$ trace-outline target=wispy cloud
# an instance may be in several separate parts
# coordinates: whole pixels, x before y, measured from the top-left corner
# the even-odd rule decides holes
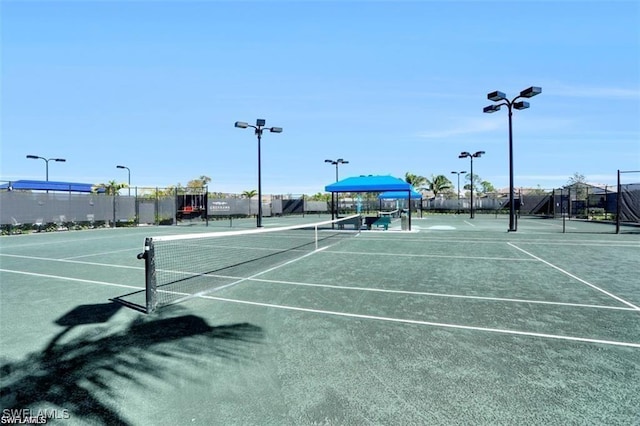
[[[421,132],[417,134],[418,137],[428,139],[439,139],[463,135],[475,134],[493,131],[504,126],[504,123],[496,120],[485,119],[484,120],[476,119],[470,119],[462,121],[454,127],[437,129]]]
[[[636,87],[625,88],[621,87],[597,87],[577,86],[565,85],[560,83],[550,85],[544,89],[545,94],[570,97],[586,98],[623,99],[640,99],[640,88]]]

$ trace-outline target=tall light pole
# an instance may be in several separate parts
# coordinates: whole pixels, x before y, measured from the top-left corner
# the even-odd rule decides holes
[[[128,194],[130,197],[130,187],[131,181],[130,179],[131,173],[129,168],[125,166],[119,165],[115,166],[119,169],[126,169],[128,172]]]
[[[485,154],[485,151],[478,151],[472,154],[468,152],[461,152],[458,158],[470,158],[470,163],[471,163],[470,167],[471,173],[470,171],[471,177],[470,179],[471,195],[470,218],[472,219],[475,217],[474,212],[474,204],[473,195],[474,187],[473,164],[473,158],[477,158],[481,157],[481,155]]]
[[[263,131],[266,129],[273,133],[280,133],[284,130],[279,127],[275,127],[265,128],[266,120],[262,119],[256,119],[256,126],[247,124],[249,123],[239,121],[235,122],[235,128],[246,128],[250,127],[254,129],[258,140],[258,204],[257,227],[262,227],[262,201],[261,178],[261,139]]]
[[[347,164],[350,162],[340,158],[336,160],[332,160],[328,159],[324,160],[325,163],[329,163],[333,165],[335,165],[336,179],[336,183],[339,179],[338,168],[339,164]]]
[[[460,212],[460,174],[464,174],[468,172],[465,171],[452,171],[451,174],[456,174],[457,176],[458,201],[458,205],[457,214],[461,213]]]
[[[508,231],[513,232],[517,231],[517,225],[515,215],[514,181],[513,158],[512,114],[512,109],[521,110],[529,108],[529,103],[525,101],[516,101],[521,98],[530,98],[541,93],[542,89],[539,87],[532,86],[520,92],[521,93],[510,101],[503,92],[497,91],[492,92],[487,95],[488,99],[495,102],[504,101],[501,103],[487,106],[483,108],[483,113],[493,113],[500,110],[500,107],[504,105],[508,107],[509,139],[509,227]]]
[[[336,182],[340,181],[339,180],[339,175],[338,170],[339,164],[347,164],[350,162],[340,158],[336,160],[327,159],[323,161],[326,163],[330,163],[329,164],[335,165]],[[336,215],[337,217],[338,209],[338,200],[336,196],[335,199],[335,209]],[[334,203],[334,195],[332,192],[332,207]],[[334,217],[334,212],[332,209],[332,220]]]
[[[29,159],[41,159],[45,161],[46,165],[46,181],[49,181],[49,177],[48,166],[49,161],[62,162],[66,162],[66,159],[60,158],[50,158],[48,159],[43,157],[32,155],[27,155],[26,158]]]

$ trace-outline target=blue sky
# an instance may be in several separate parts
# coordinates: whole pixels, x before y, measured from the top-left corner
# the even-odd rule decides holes
[[[484,150],[486,155],[474,161],[474,172],[499,188],[508,186],[508,113],[482,114],[488,91],[499,90],[512,97],[529,86],[542,86],[542,94],[530,99],[531,109],[513,112],[515,186],[551,188],[564,185],[576,171],[590,182],[615,184],[616,170],[640,170],[640,3],[619,1],[450,2],[426,1],[191,1],[6,1],[1,2],[1,180],[44,179],[45,162],[25,159],[26,154],[67,158],[67,163],[49,163],[50,179],[94,183],[127,180],[127,170],[115,169],[118,164],[131,168],[131,186],[163,186],[183,184],[203,174],[211,177],[210,191],[240,192],[257,188],[257,139],[250,130],[234,129],[233,122],[266,118],[267,125],[285,128],[282,134],[265,133],[262,142],[262,189],[264,194],[316,194],[335,179],[335,168],[323,160],[343,158],[351,163],[340,168],[340,177],[365,174],[389,174],[403,178],[406,172],[427,176],[445,174],[455,182],[451,171],[469,170],[469,159],[458,159],[459,152]]]

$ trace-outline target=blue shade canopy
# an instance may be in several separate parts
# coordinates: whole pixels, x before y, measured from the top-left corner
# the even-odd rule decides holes
[[[406,194],[412,189],[410,184],[399,178],[388,175],[370,175],[368,176],[350,177],[326,186],[324,191],[331,192],[377,192],[398,191],[402,191]]]
[[[0,190],[39,190],[71,192],[81,192],[90,193],[95,185],[84,183],[62,182],[30,180],[19,180],[6,183],[0,185]],[[103,187],[95,192],[105,192]]]
[[[378,197],[380,199],[407,199],[409,192],[407,191],[388,191],[380,194]],[[418,200],[422,198],[422,194],[418,193],[413,189],[411,189],[411,199],[416,199]]]

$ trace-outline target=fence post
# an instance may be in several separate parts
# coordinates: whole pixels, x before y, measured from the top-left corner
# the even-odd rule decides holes
[[[617,190],[616,211],[616,234],[620,234],[620,222],[621,194],[621,186],[620,171],[618,168],[617,173]]]

